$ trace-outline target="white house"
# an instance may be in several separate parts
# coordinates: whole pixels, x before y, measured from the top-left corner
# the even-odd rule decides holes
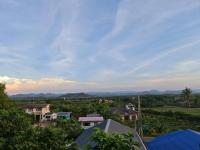
[[[50,113],[46,113],[44,117],[46,121],[52,121],[57,119],[57,113],[56,113],[48,112]]]

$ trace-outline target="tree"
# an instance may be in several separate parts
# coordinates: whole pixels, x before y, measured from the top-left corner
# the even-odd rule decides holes
[[[103,131],[97,128],[95,133],[91,138],[93,143],[94,141],[95,145],[96,146],[88,145],[87,144],[86,150],[135,150],[139,149],[139,143],[135,141],[134,142],[133,135],[131,134],[108,134]]]
[[[20,110],[18,110],[14,108],[10,108],[9,110],[4,109],[0,109],[0,149],[4,149],[8,150],[15,149],[14,146],[14,141],[17,139],[15,138],[21,135],[21,134],[25,132],[30,128],[32,127],[32,125],[31,118],[24,112]]]
[[[190,107],[191,106],[190,101],[192,94],[192,90],[191,89],[186,87],[183,91],[182,89],[182,95],[184,99],[187,103],[188,107]]]
[[[0,109],[4,108],[8,108],[9,107],[11,103],[5,90],[6,90],[6,88],[5,84],[0,83]]]
[[[34,127],[36,128],[31,128],[27,131],[29,132],[24,132],[24,133],[20,135],[15,138],[14,149],[21,150],[28,150],[26,149],[33,150],[58,150],[56,149],[63,150],[68,150],[66,149],[73,150],[78,150],[78,148],[72,141],[66,140],[65,136],[63,133],[62,129],[53,127],[44,127],[46,128],[38,127]]]
[[[64,120],[60,119],[62,120],[57,120],[56,125],[57,128],[61,128],[63,132],[63,135],[64,133],[66,137],[69,141],[69,139],[73,140],[79,136],[82,131],[81,126],[79,122],[73,119],[69,120]]]

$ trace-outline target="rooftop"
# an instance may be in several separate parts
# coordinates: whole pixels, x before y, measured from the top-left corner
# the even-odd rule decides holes
[[[141,142],[141,140],[139,136],[134,130],[135,129],[130,128],[115,121],[111,119],[107,119],[109,120],[106,120],[99,124],[95,126],[85,130],[83,132],[76,140],[77,145],[81,148],[84,148],[85,145],[90,144],[94,145],[94,144],[91,140],[90,142],[90,138],[94,133],[96,128],[102,129],[104,132],[112,134],[113,133],[119,134],[128,133],[134,133],[135,136],[133,137],[139,142]],[[145,146],[144,148],[142,144],[141,150],[145,150]]]
[[[104,120],[104,118],[102,117],[79,117],[79,121],[84,122],[100,122]]]
[[[148,150],[200,150],[200,133],[192,130],[180,130],[178,131],[172,132],[158,137],[148,142],[146,142],[146,144],[148,148]]]
[[[27,108],[31,109],[36,108],[43,108],[49,106],[49,104],[19,104],[18,107],[21,108]]]

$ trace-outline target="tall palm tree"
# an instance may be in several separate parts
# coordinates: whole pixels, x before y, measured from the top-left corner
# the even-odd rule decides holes
[[[190,101],[190,100],[192,96],[192,90],[191,89],[186,87],[183,91],[182,89],[182,95],[184,99],[187,103],[188,107],[190,107],[191,106]]]

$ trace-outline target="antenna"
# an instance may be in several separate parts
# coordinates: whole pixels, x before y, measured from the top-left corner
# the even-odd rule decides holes
[[[141,105],[140,96],[138,96],[138,131],[140,136],[143,137],[143,133],[142,124],[142,120],[141,109]]]

